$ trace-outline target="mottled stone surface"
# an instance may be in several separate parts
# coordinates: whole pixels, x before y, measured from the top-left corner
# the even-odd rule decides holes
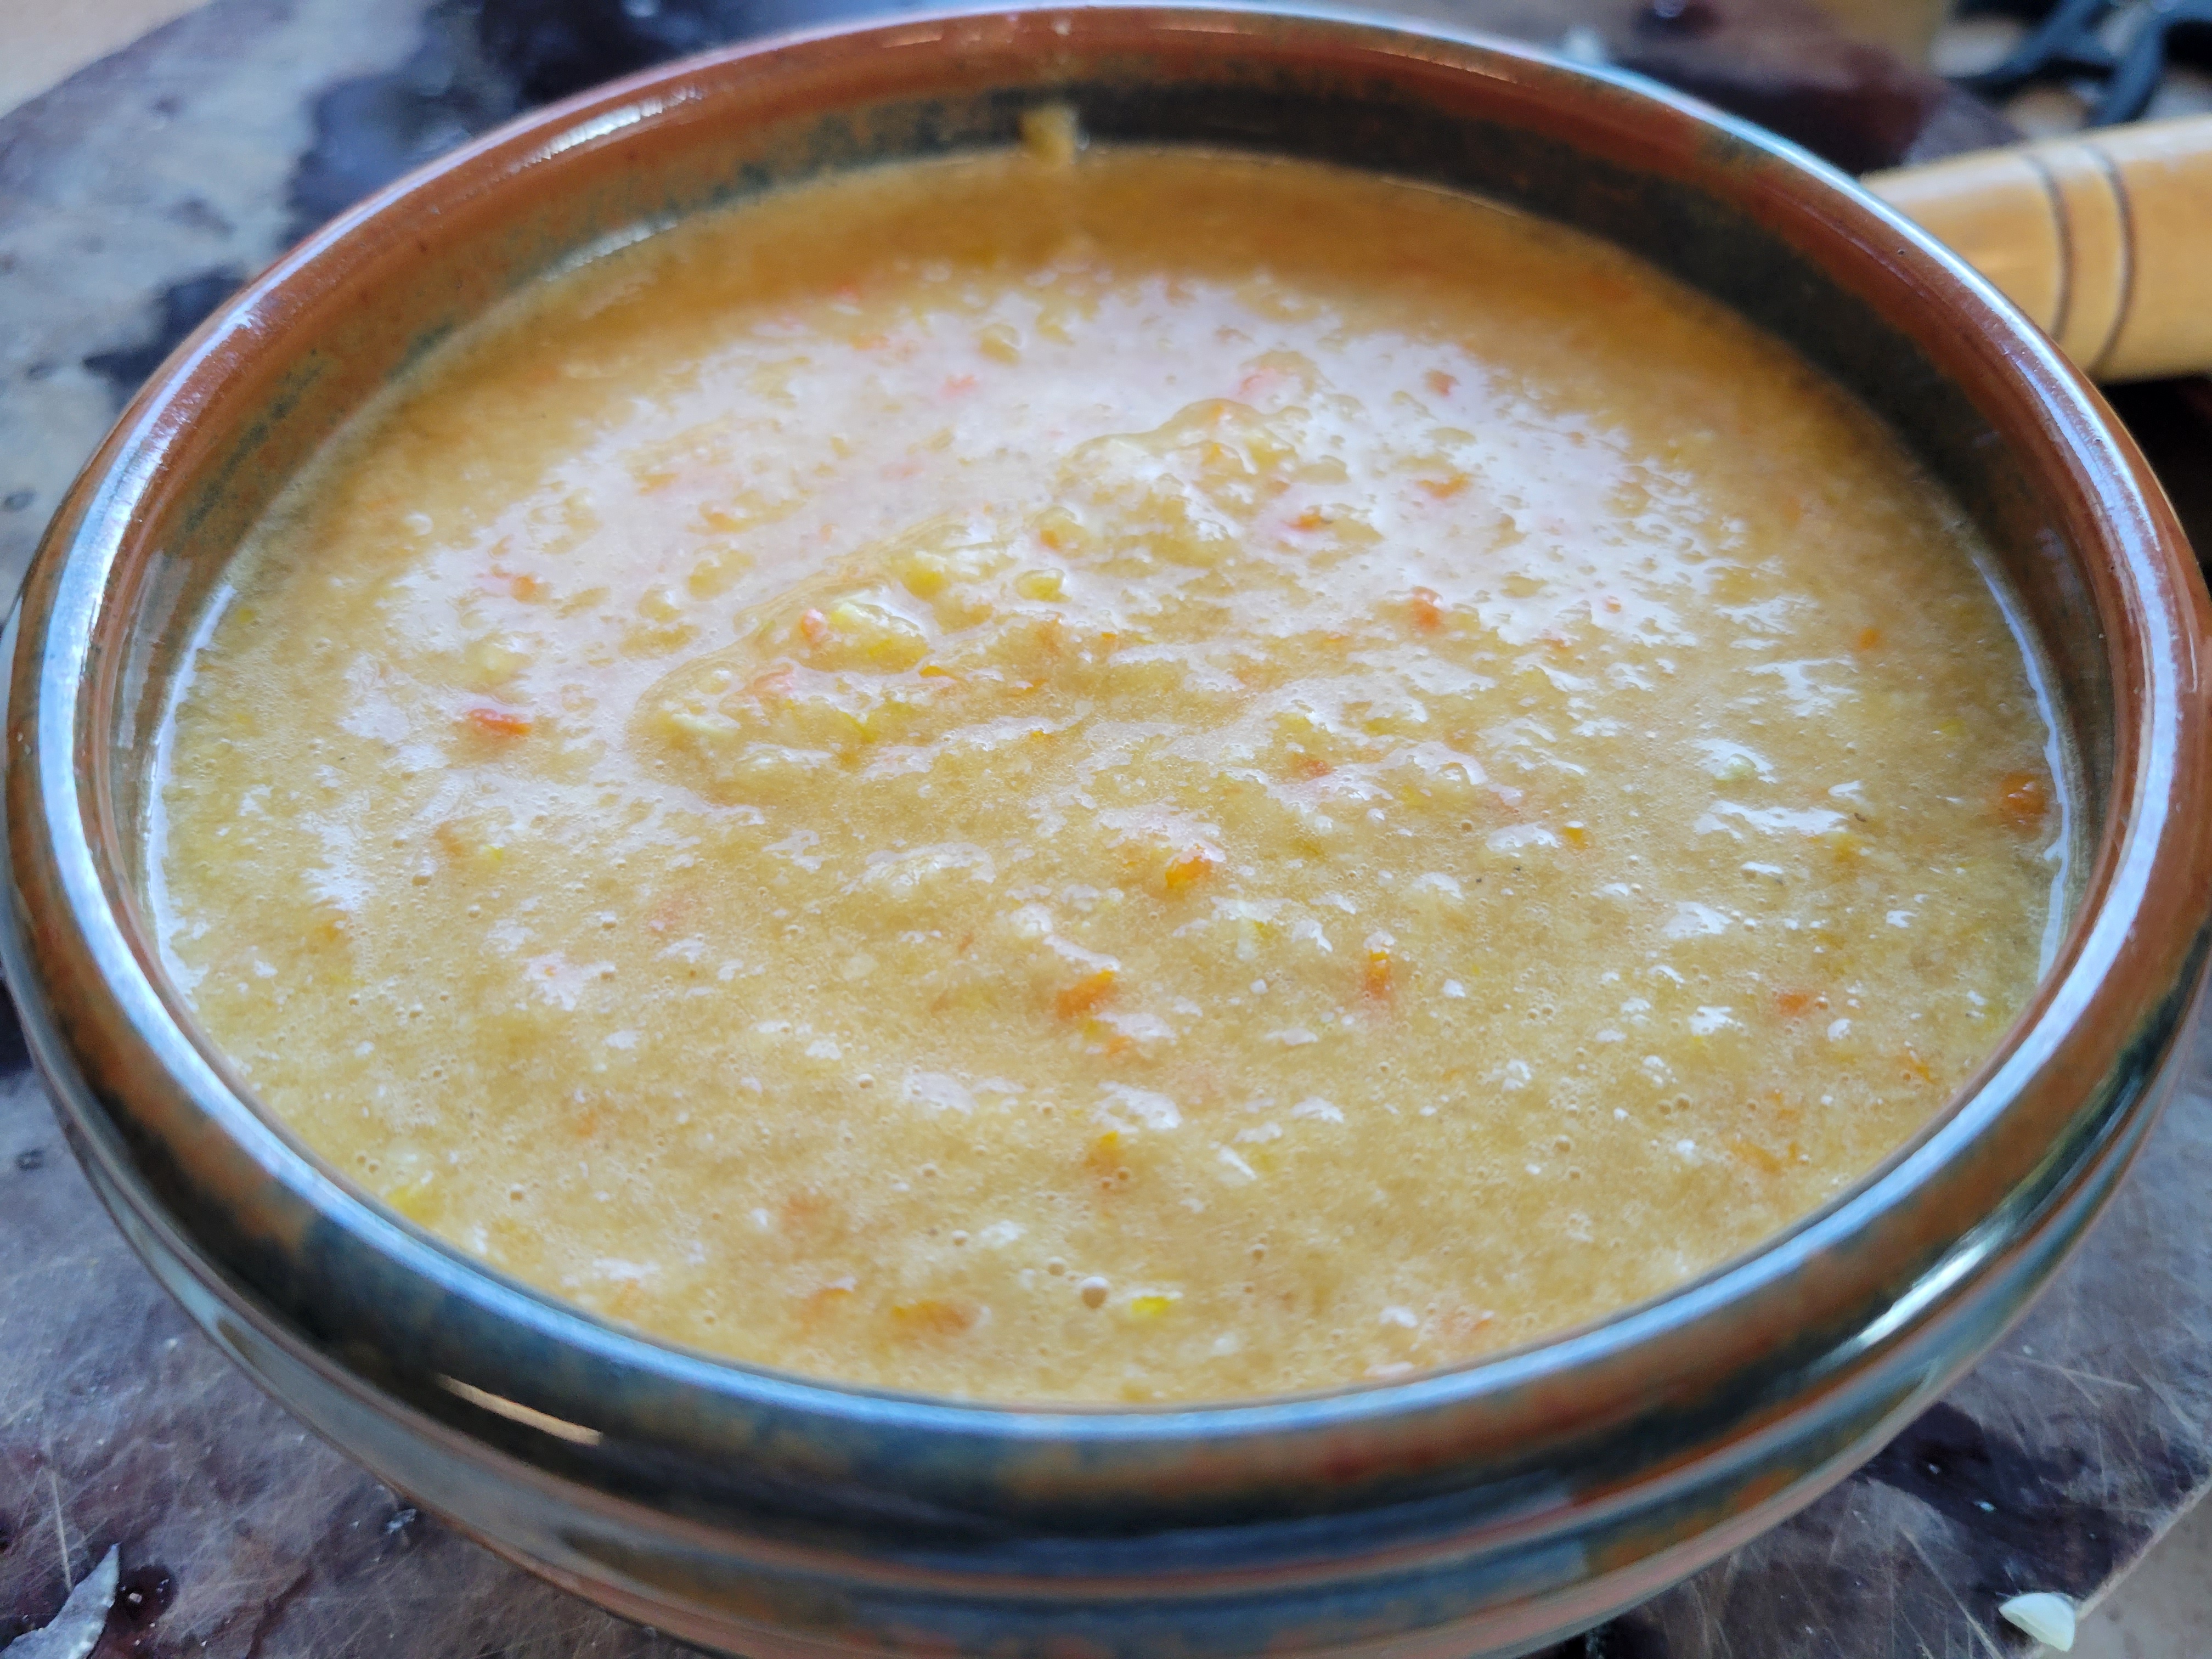
[[[300,232],[407,166],[589,76],[760,27],[864,8],[860,0],[217,0],[0,121],[0,584],[12,586],[49,512],[131,387],[223,295]],[[76,1170],[9,1020],[0,1019],[0,1643],[47,1620],[111,1544],[121,1547],[124,1583],[98,1655],[281,1659],[569,1659],[688,1652],[538,1583],[427,1519],[304,1431],[203,1341],[131,1256]],[[1698,1577],[1561,1651],[1584,1659],[1862,1659],[1868,1656],[1989,1656],[2026,1647],[1995,1615],[2002,1597],[2031,1588],[2093,1595],[2212,1480],[2212,1048],[2207,1048],[2111,1214],[2017,1333],[1887,1451],[1809,1510]],[[1619,0],[1409,0],[1406,8],[1553,40],[1578,25],[1613,53],[1744,106],[1813,111],[1808,136],[1842,157],[1920,153],[1990,134],[1986,118],[1892,64],[1840,50],[1796,0],[1688,0],[1645,13]],[[2212,397],[2150,390],[2123,403],[2184,466],[2212,434]]]
[[[211,307],[294,239],[289,188],[300,155],[313,143],[313,90],[330,82],[386,70],[417,31],[421,0],[356,0],[295,6],[283,0],[217,0],[0,119],[0,589],[12,592],[58,497],[112,422],[123,398]]]

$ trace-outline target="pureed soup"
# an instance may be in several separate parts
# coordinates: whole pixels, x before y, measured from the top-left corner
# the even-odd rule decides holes
[[[488,1263],[646,1330],[753,1361],[856,1382],[1007,1400],[1224,1399],[1389,1376],[1519,1343],[1667,1289],[1802,1216],[1907,1139],[1995,1042],[2038,976],[2065,836],[2037,684],[1961,515],[1869,415],[1772,339],[1614,250],[1474,200],[1299,164],[1111,149],[887,167],[703,217],[546,283],[437,356],[356,424],[260,530],[206,626],[165,738],[151,865],[163,945],[200,1018],[259,1096],[343,1172]]]

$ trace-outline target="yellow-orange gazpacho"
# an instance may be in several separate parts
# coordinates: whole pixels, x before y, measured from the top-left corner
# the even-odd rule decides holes
[[[1961,514],[1872,416],[1774,340],[1614,250],[1477,201],[1315,167],[1183,152],[1109,149],[896,165],[706,216],[543,284],[434,357],[355,423],[259,530],[209,620],[166,734],[149,866],[164,946],[204,1024],[259,1096],[345,1175],[483,1261],[618,1320],[744,1359],[863,1383],[1006,1400],[1228,1399],[1388,1376],[1523,1342],[1666,1289],[1798,1218],[1908,1139],[1996,1041],[2038,975],[2064,848],[2063,791],[2034,676]]]

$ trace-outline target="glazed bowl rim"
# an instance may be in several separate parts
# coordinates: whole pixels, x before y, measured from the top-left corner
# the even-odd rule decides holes
[[[1630,74],[1569,63],[1526,45],[1421,21],[1319,6],[1135,4],[945,9],[846,22],[767,38],[660,66],[523,115],[376,192],[289,252],[216,312],[138,392],[55,517],[24,591],[11,705],[35,717],[9,716],[10,981],[68,930],[133,1031],[212,1131],[240,1143],[275,1182],[325,1221],[483,1316],[629,1372],[767,1409],[981,1439],[1158,1443],[1279,1435],[1455,1410],[1548,1382],[1661,1341],[1684,1343],[1734,1305],[1866,1235],[1970,1146],[1996,1132],[2025,1088],[2106,1006],[2112,973],[2184,840],[2203,864],[2200,840],[2176,827],[2179,812],[2207,805],[2201,779],[2177,779],[2176,743],[2203,723],[2185,690],[2195,684],[2196,618],[2175,567],[2178,535],[2132,449],[2078,373],[1980,276],[1844,175],[1771,134]],[[1968,330],[2042,405],[2046,458],[2096,501],[2105,537],[2080,549],[2084,566],[2115,573],[2127,638],[2112,640],[2117,750],[2111,806],[2066,937],[2038,990],[1986,1061],[1916,1137],[1812,1214],[1679,1286],[1586,1324],[1442,1370],[1255,1399],[1151,1404],[1006,1401],[908,1393],[817,1378],[708,1352],[615,1324],[481,1262],[357,1190],[241,1087],[185,1007],[180,990],[149,969],[135,884],[109,872],[94,845],[101,833],[135,845],[143,827],[109,823],[97,768],[89,799],[76,772],[103,708],[91,658],[109,587],[181,421],[221,390],[198,381],[220,344],[235,344],[287,287],[343,261],[356,238],[403,210],[428,206],[504,157],[497,189],[574,149],[648,136],[665,112],[694,99],[740,108],[743,95],[698,83],[730,67],[763,67],[828,43],[945,43],[963,31],[1121,17],[1237,40],[1256,25],[1356,45],[1376,59],[1437,62],[1589,97],[1597,87],[1644,118],[1690,121],[1766,163],[1796,196],[1853,222],[1922,283],[1950,294],[1949,324]],[[1976,1219],[1923,1289],[1931,1301],[1998,1246],[1990,1229],[2002,1205]],[[2142,706],[2130,734],[2120,672],[2136,648]],[[2178,984],[2197,958],[2162,938],[2166,981]],[[493,1392],[528,1399],[531,1379],[509,1376]],[[53,865],[53,891],[26,872],[40,857]]]

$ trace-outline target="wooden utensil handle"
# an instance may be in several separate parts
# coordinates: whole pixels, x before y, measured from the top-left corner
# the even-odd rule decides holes
[[[2212,116],[2191,116],[1970,154],[1942,162],[1868,175],[1865,185],[1955,249],[2026,311],[2094,379],[2113,381],[2212,372]]]

